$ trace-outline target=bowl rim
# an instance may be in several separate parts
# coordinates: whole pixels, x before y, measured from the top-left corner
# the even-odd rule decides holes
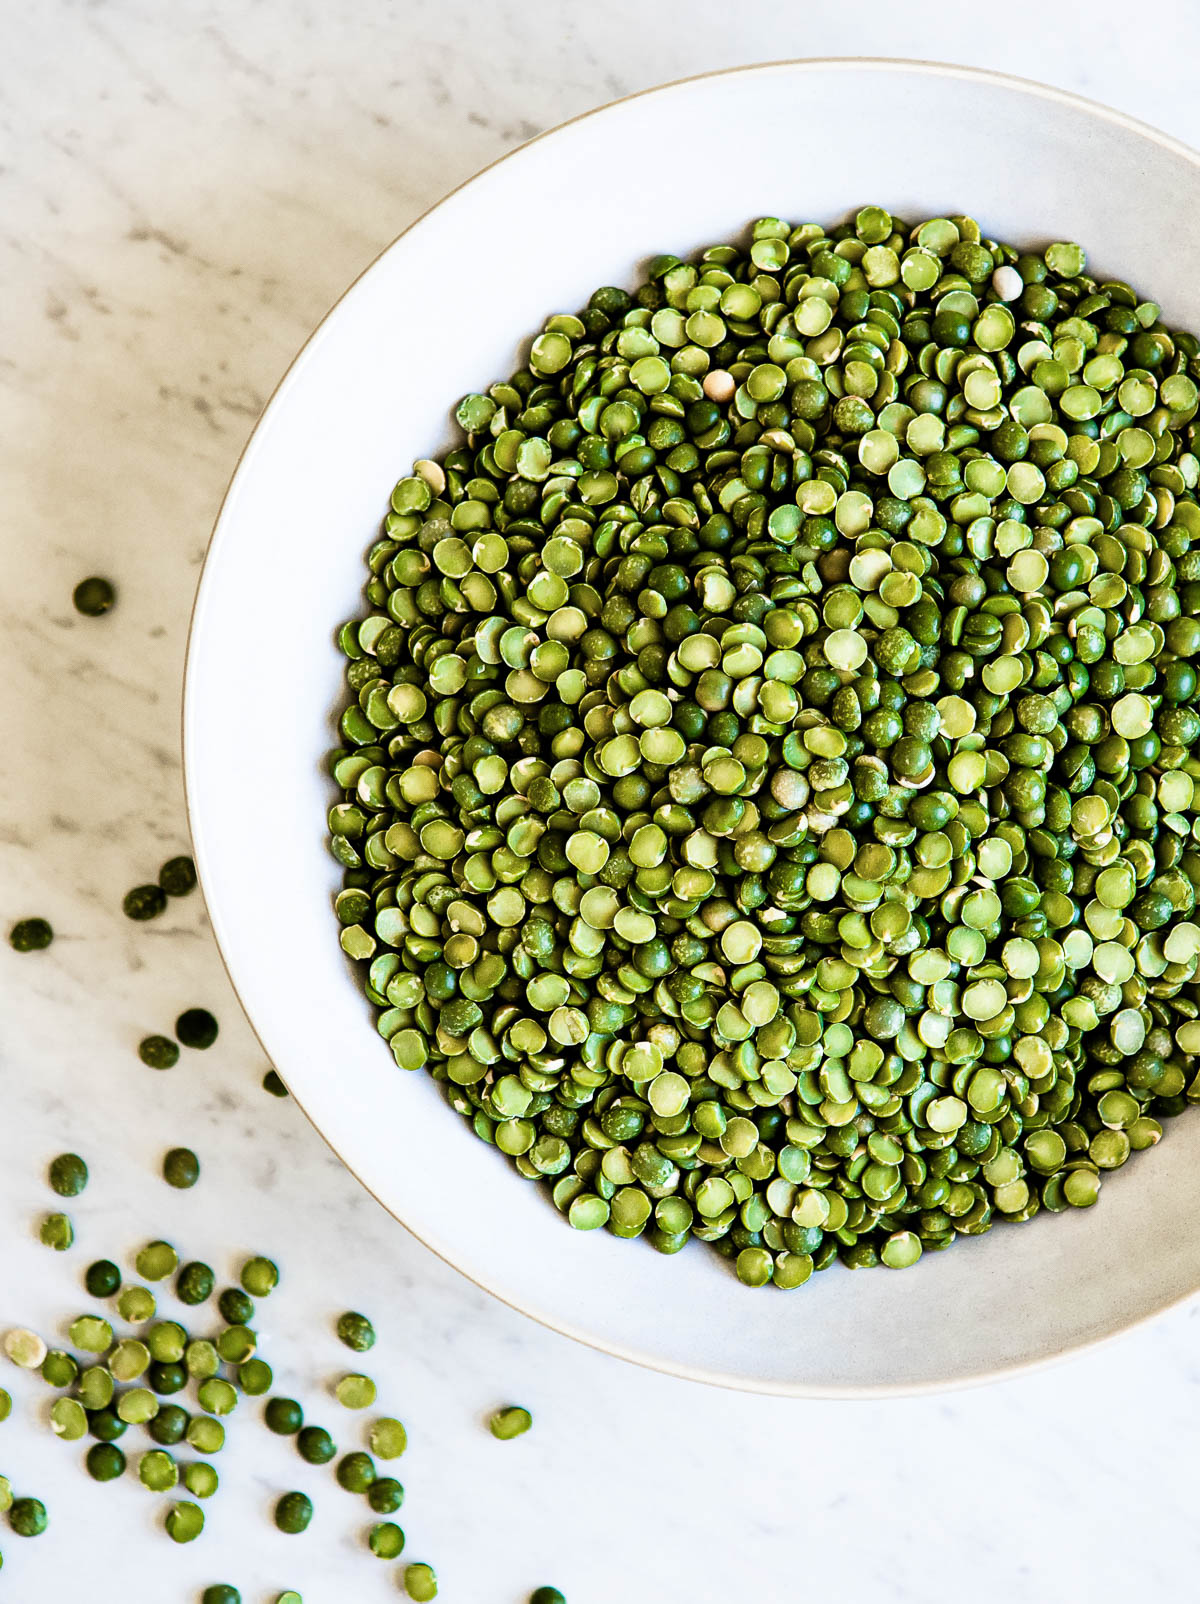
[[[298,380],[306,360],[345,301],[395,245],[467,187],[528,149],[565,129],[650,96],[665,96],[709,80],[780,73],[907,72],[927,77],[972,81],[1021,93],[1033,100],[1064,105],[1154,144],[1200,170],[1200,150],[1150,124],[1101,101],[1034,79],[986,68],[919,58],[856,56],[823,56],[773,59],[694,73],[627,93],[566,118],[497,156],[445,192],[388,241],[339,293],[298,348],[269,395],[237,457],[209,532],[189,617],[180,705],[181,743],[185,814],[216,947],[233,992],[258,1045],[286,1085],[287,1077],[273,1062],[234,975],[222,935],[223,921],[207,898],[205,864],[209,852],[198,823],[190,774],[190,727],[196,680],[193,649],[202,605],[214,581],[212,564],[234,494],[253,457],[275,403]],[[1048,1354],[1019,1358],[950,1379],[844,1385],[761,1381],[666,1358],[631,1345],[612,1343],[549,1313],[529,1308],[485,1275],[464,1268],[434,1240],[400,1215],[364,1180],[289,1086],[288,1093],[317,1133],[353,1177],[415,1239],[472,1284],[526,1318],[594,1350],[663,1375],[733,1391],[801,1399],[872,1400],[922,1396],[966,1389],[1042,1370],[1111,1343],[1174,1310],[1200,1299],[1200,1284],[1130,1319],[1118,1319],[1112,1326]]]

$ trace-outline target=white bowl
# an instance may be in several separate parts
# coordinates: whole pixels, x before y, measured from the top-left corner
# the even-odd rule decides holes
[[[482,1286],[548,1325],[618,1355],[687,1376],[777,1393],[845,1396],[949,1386],[1046,1360],[1119,1331],[1200,1287],[1200,1118],[1188,1114],[1106,1186],[1099,1207],[996,1230],[899,1274],[829,1270],[792,1295],[744,1288],[702,1244],[665,1260],[644,1244],[571,1231],[542,1194],[471,1133],[425,1075],[398,1072],[340,949],[330,903],[339,875],[322,842],[332,788],[323,764],[343,686],[333,629],[359,610],[364,558],[396,478],[452,441],[449,414],[458,397],[512,371],[525,338],[553,311],[576,309],[600,283],[634,283],[640,261],[734,237],[758,214],[831,221],[870,201],[909,219],[967,211],[993,236],[1019,243],[1079,240],[1101,272],[1126,278],[1162,304],[1167,320],[1200,329],[1200,157],[1143,125],[1058,91],[995,75],[917,63],[838,60],[773,64],[680,82],[614,104],[537,138],[452,193],[389,247],[321,324],[284,379],[243,454],[212,538],[192,624],[185,701],[186,778],[196,854],[217,937],[240,996],[268,1054],[309,1117],[362,1182],[428,1246]]]

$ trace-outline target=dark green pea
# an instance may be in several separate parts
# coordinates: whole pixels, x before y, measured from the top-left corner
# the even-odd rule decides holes
[[[110,1260],[97,1260],[87,1267],[84,1277],[86,1291],[95,1298],[102,1299],[114,1296],[120,1289],[122,1277],[118,1266]]]
[[[127,1423],[109,1408],[92,1411],[89,1415],[89,1431],[100,1443],[113,1443],[123,1435],[127,1429]]]
[[[205,1589],[200,1604],[242,1604],[242,1595],[237,1588],[229,1584],[213,1584]]]
[[[187,1189],[195,1185],[199,1177],[200,1169],[199,1162],[196,1156],[189,1148],[175,1148],[168,1151],[163,1160],[163,1175],[168,1184],[179,1189]]]
[[[1155,930],[1160,928],[1170,920],[1174,912],[1173,905],[1165,895],[1150,891],[1136,897],[1130,907],[1130,916],[1141,930]]]
[[[165,1404],[160,1407],[157,1413],[147,1425],[147,1430],[152,1439],[161,1446],[171,1446],[184,1440],[190,1418],[186,1410],[177,1405]]]
[[[374,1463],[368,1454],[361,1452],[353,1452],[344,1456],[338,1463],[335,1474],[339,1484],[346,1490],[357,1493],[365,1493],[376,1479],[376,1473]]]
[[[180,1391],[187,1385],[188,1373],[184,1365],[176,1362],[155,1362],[150,1365],[147,1375],[150,1387],[160,1395],[171,1395]]]
[[[810,421],[818,419],[823,415],[829,404],[829,393],[824,384],[815,379],[803,379],[793,386],[791,394],[791,405],[794,415],[798,418]]]
[[[218,1032],[217,1022],[211,1013],[201,1008],[191,1008],[180,1014],[175,1023],[175,1033],[179,1041],[183,1046],[196,1049],[206,1049],[215,1042]]]
[[[99,576],[91,576],[80,582],[73,591],[73,603],[77,611],[85,616],[98,617],[109,611],[114,604],[116,597],[115,589],[109,581]]]
[[[170,896],[176,897],[186,895],[194,889],[197,883],[197,876],[194,862],[189,856],[179,856],[166,861],[159,870],[158,883],[163,892]]]
[[[387,1514],[393,1513],[402,1507],[404,1500],[404,1487],[392,1477],[379,1477],[374,1480],[367,1489],[367,1502],[376,1513]]]
[[[46,949],[51,943],[54,935],[51,925],[44,918],[30,917],[19,921],[11,927],[9,940],[14,950],[21,953]]]
[[[117,1479],[124,1473],[126,1466],[126,1457],[123,1451],[110,1442],[101,1441],[91,1446],[86,1456],[86,1465],[89,1475],[96,1481],[104,1482]]]
[[[280,1397],[273,1397],[266,1403],[263,1419],[269,1430],[280,1435],[292,1435],[300,1431],[303,1424],[303,1411],[299,1403],[291,1399]]]
[[[61,1197],[73,1197],[79,1195],[87,1185],[88,1177],[88,1168],[83,1159],[72,1153],[58,1155],[51,1163],[48,1172],[49,1185]]]
[[[352,1311],[340,1316],[337,1322],[337,1335],[346,1346],[356,1352],[364,1352],[373,1347],[376,1337],[372,1324],[364,1315]]]
[[[290,1534],[297,1534],[306,1530],[312,1519],[313,1507],[311,1500],[303,1492],[293,1491],[284,1495],[278,1500],[275,1510],[275,1523],[280,1531]]]
[[[192,1261],[182,1267],[177,1276],[175,1285],[176,1295],[182,1303],[193,1306],[203,1303],[211,1296],[215,1286],[215,1274],[209,1266],[199,1261]],[[239,1321],[231,1323],[243,1323]]]
[[[166,894],[158,884],[146,884],[134,888],[127,892],[123,900],[123,911],[128,918],[135,921],[146,921],[157,917],[165,910],[167,902]]]
[[[329,1433],[323,1428],[315,1426],[304,1426],[299,1432],[297,1438],[297,1447],[300,1454],[307,1462],[315,1464],[326,1464],[335,1457],[337,1450]]]
[[[286,1087],[274,1069],[267,1071],[263,1078],[263,1088],[271,1095],[282,1098],[289,1095]]]
[[[161,1035],[151,1035],[141,1041],[138,1048],[139,1058],[149,1067],[157,1069],[170,1069],[177,1063],[180,1055],[178,1045],[169,1038]]]
[[[273,1374],[270,1366],[263,1359],[251,1358],[240,1364],[238,1371],[238,1381],[242,1391],[251,1396],[262,1395],[269,1391],[273,1380]]]
[[[964,314],[950,311],[936,313],[932,322],[932,337],[939,345],[956,346],[965,346],[971,341],[971,322]]]
[[[218,1299],[218,1308],[222,1318],[228,1325],[248,1325],[253,1321],[255,1313],[255,1303],[245,1292],[238,1288],[228,1288],[222,1291]]]

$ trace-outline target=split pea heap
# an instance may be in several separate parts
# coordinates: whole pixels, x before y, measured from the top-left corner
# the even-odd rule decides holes
[[[656,259],[636,293],[601,287],[581,313],[551,316],[514,376],[458,405],[465,443],[401,479],[369,563],[366,616],[340,630],[350,694],[330,768],[343,797],[330,812],[331,848],[345,873],[336,913],[398,1066],[431,1073],[476,1132],[550,1193],[571,1224],[678,1250],[693,1236],[717,1246],[747,1284],[794,1288],[831,1263],[899,1268],[1003,1221],[1095,1203],[1103,1175],[1161,1138],[1161,1120],[1200,1099],[1198,696],[1200,533],[1196,431],[1200,345],[1124,283],[1091,276],[1077,244],[1026,252],[986,238],[967,216],[905,224],[872,205],[838,228],[759,219],[748,243]]]

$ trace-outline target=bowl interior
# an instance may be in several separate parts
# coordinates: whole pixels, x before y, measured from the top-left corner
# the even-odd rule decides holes
[[[641,1244],[570,1231],[546,1199],[468,1131],[425,1076],[398,1072],[340,951],[329,901],[339,877],[321,842],[332,787],[322,764],[342,686],[333,628],[358,612],[363,562],[396,477],[452,441],[450,413],[459,396],[511,371],[525,338],[553,311],[577,309],[599,283],[633,284],[640,261],[734,237],[758,214],[831,221],[870,201],[909,219],[966,211],[991,235],[1019,243],[1077,239],[1100,271],[1128,278],[1182,326],[1200,328],[1200,168],[1188,151],[1115,115],[1049,90],[980,74],[911,63],[784,63],[693,80],[624,101],[536,140],[457,191],[396,242],[355,285],[309,342],[260,423],[234,480],[209,551],[190,642],[185,717],[186,772],[195,846],[216,932],[239,993],[268,1053],[313,1121],[363,1182],[427,1244],[487,1288],[554,1327],[631,1358],[689,1375],[778,1392],[841,1394],[951,1384],[1053,1356],[1151,1314],[1200,1286],[1200,1120],[1186,1116],[1106,1187],[1099,1208],[1035,1221],[927,1258],[908,1274],[825,1272],[793,1296],[742,1288],[718,1258],[698,1244],[668,1261]]]

